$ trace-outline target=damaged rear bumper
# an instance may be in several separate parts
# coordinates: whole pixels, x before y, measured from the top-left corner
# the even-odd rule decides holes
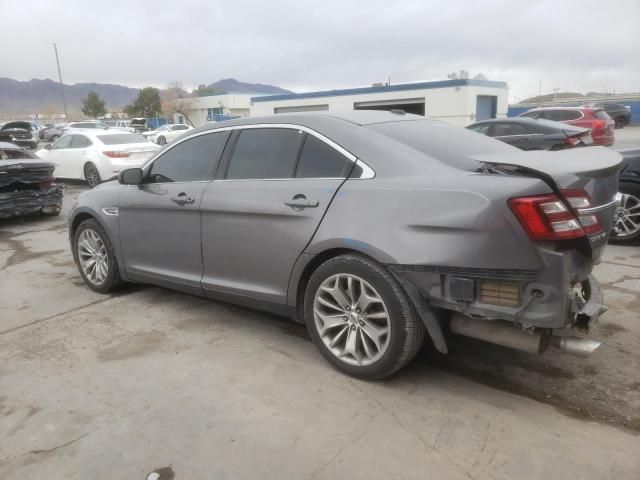
[[[62,206],[63,190],[60,186],[55,185],[49,189],[44,191],[38,190],[20,190],[12,192],[6,192],[0,193],[0,218],[6,218],[40,212],[51,214],[55,214],[59,212]]]

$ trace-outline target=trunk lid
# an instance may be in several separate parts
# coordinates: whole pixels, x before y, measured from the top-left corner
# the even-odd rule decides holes
[[[554,192],[568,204],[567,199],[560,190],[585,190],[591,198],[591,204],[589,208],[579,210],[579,214],[588,211],[597,216],[604,231],[589,236],[594,260],[598,259],[604,246],[607,242],[613,225],[613,215],[616,207],[619,188],[619,173],[622,167],[622,158],[620,154],[605,147],[590,147],[550,152],[546,151],[531,151],[508,154],[503,153],[497,154],[480,155],[472,157],[486,167],[497,169],[503,173],[538,177],[545,181]]]

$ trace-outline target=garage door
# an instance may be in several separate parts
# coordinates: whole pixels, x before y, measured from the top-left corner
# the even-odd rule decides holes
[[[407,99],[396,99],[362,102],[358,102],[354,103],[354,110],[383,110],[387,111],[395,109],[399,109],[412,114],[425,115],[425,98],[411,98]]]

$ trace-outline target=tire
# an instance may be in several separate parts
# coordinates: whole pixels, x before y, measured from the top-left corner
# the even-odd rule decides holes
[[[168,142],[166,142],[166,138],[163,136],[159,136],[157,140],[157,144],[160,145],[164,145]]]
[[[628,182],[620,182],[620,192],[623,196],[620,207],[617,208],[614,217],[614,227],[611,235],[610,242],[614,244],[625,245],[632,245],[640,242],[640,185]]]
[[[626,124],[625,118],[623,117],[616,117],[614,121],[615,121],[615,128],[618,129],[623,129]]]
[[[305,290],[304,303],[304,319],[312,341],[330,363],[341,372],[361,379],[372,380],[385,378],[405,366],[415,355],[423,343],[425,332],[424,327],[411,303],[400,285],[386,269],[371,259],[357,254],[346,254],[329,260],[320,266],[311,276]],[[336,298],[328,291],[337,289],[343,294],[344,305],[337,305],[344,308],[336,309]],[[367,305],[363,302],[363,291],[369,299],[377,297],[379,301],[372,302]],[[365,332],[379,333],[387,331],[384,335],[370,335]],[[349,278],[351,278],[352,290],[349,294]],[[334,308],[327,307],[327,301],[334,304]]]
[[[84,174],[85,180],[87,184],[90,188],[94,188],[101,183],[100,173],[94,163],[88,162],[84,167]]]
[[[118,265],[114,250],[111,242],[103,228],[94,219],[87,219],[81,223],[75,231],[73,245],[74,253],[80,274],[83,280],[88,287],[93,290],[100,293],[109,293],[121,287],[124,283],[120,276]],[[93,246],[99,245],[97,249],[93,248],[103,257],[100,260],[106,268],[106,275],[93,269],[94,275],[92,280],[92,271],[89,263],[92,258],[91,250],[80,244],[86,242],[90,238],[95,238],[97,237],[101,243],[96,242]],[[84,262],[87,262],[87,267],[84,266]],[[104,278],[98,278],[103,275]]]

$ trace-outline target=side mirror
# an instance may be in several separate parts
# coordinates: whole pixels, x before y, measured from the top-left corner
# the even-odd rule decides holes
[[[143,170],[140,168],[131,168],[121,171],[118,175],[118,180],[120,184],[129,185],[138,185],[142,182],[143,176]]]
[[[47,144],[43,147],[47,150],[51,150],[52,148],[52,144]]]

